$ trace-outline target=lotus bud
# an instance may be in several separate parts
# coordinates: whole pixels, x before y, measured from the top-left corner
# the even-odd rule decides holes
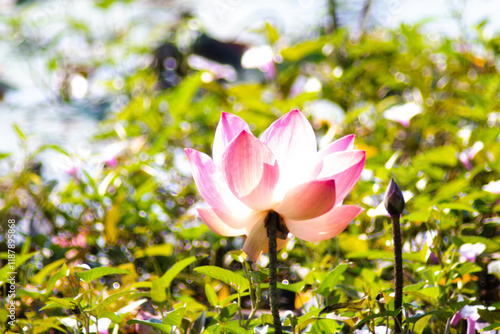
[[[390,183],[385,193],[384,200],[384,204],[386,209],[390,215],[401,215],[404,209],[405,205],[405,201],[402,193],[396,182],[392,178]]]

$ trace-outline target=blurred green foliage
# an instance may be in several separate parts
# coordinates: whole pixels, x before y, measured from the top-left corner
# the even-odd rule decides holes
[[[367,151],[366,167],[361,179],[346,201],[367,208],[338,238],[314,244],[292,238],[279,254],[279,276],[283,300],[285,326],[293,333],[352,332],[365,326],[372,332],[377,325],[392,326],[393,306],[391,231],[390,220],[378,207],[390,178],[394,178],[408,197],[403,222],[406,327],[417,333],[461,333],[461,327],[450,327],[450,319],[463,305],[482,305],[481,319],[499,328],[500,278],[490,264],[497,259],[500,248],[500,195],[483,186],[500,178],[500,98],[499,83],[500,35],[485,39],[479,26],[474,39],[468,41],[423,35],[419,26],[401,26],[395,30],[375,30],[355,38],[345,29],[290,44],[282,43],[278,30],[268,24],[264,33],[274,51],[276,76],[267,77],[259,70],[247,70],[235,83],[215,79],[216,73],[187,67],[173,86],[163,89],[154,46],[128,50],[153,61],[105,81],[109,97],[121,101],[100,124],[95,144],[119,144],[114,164],[98,154],[83,160],[54,145],[30,148],[29,137],[16,128],[25,153],[22,168],[17,168],[8,153],[0,155],[1,162],[11,167],[0,179],[0,215],[4,238],[9,218],[29,226],[27,234],[21,233],[17,240],[18,279],[16,326],[6,326],[7,309],[0,309],[1,331],[34,333],[96,331],[96,324],[127,333],[157,331],[171,333],[250,333],[273,322],[268,313],[266,263],[250,264],[239,252],[243,239],[217,236],[202,223],[192,208],[200,199],[186,167],[182,149],[187,146],[210,154],[214,131],[222,111],[236,113],[247,121],[257,135],[279,116],[297,107],[304,111],[314,125],[320,145],[350,133],[356,134],[356,146]],[[99,68],[116,65],[109,53],[106,59],[88,59],[83,70],[79,60],[42,49],[35,52],[48,52],[47,70],[54,72],[65,70],[81,73],[88,81]],[[64,183],[41,177],[39,153],[53,149],[79,163]],[[399,105],[398,116],[416,104],[421,110],[405,126],[388,118],[387,111]],[[472,261],[460,258],[461,245],[481,243],[487,248]],[[188,16],[162,34],[174,43],[186,29]],[[7,245],[2,242],[1,289],[6,297]],[[105,48],[127,48],[127,31],[119,39],[103,41]],[[86,35],[91,43],[95,43],[85,26],[74,26],[74,33]],[[71,100],[67,85],[60,86],[62,100]],[[102,1],[97,4],[105,10],[113,1]],[[11,18],[14,31],[23,20]],[[188,57],[189,50],[182,50],[181,57]],[[186,66],[186,58],[176,64]],[[157,45],[165,41],[158,35]]]

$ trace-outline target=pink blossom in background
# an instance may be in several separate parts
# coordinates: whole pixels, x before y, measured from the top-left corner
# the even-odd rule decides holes
[[[399,123],[405,127],[408,127],[412,118],[418,114],[420,114],[423,110],[421,106],[413,102],[402,105],[398,105],[388,109],[383,113],[384,118],[394,121]]]
[[[476,156],[476,154],[484,148],[484,144],[481,141],[474,143],[472,147],[467,149],[463,151],[459,154],[459,160],[469,171],[472,170],[472,165],[470,161]]]
[[[142,320],[148,321],[153,323],[157,323],[161,324],[162,322],[162,317],[158,315],[154,315],[146,311],[140,311],[138,315],[137,314],[137,319]],[[156,334],[157,332],[154,328],[145,324],[136,323],[135,326],[136,333],[141,334]]]
[[[198,55],[190,55],[188,58],[188,63],[192,69],[196,69],[202,71],[206,71],[214,75],[215,79],[224,79],[228,81],[232,82],[236,80],[237,74],[235,70],[232,66],[228,65],[221,64]]]
[[[122,141],[111,144],[110,144],[103,148],[100,154],[99,155],[99,160],[100,162],[105,164],[109,167],[112,168],[116,168],[118,165],[118,157],[127,147],[127,142],[123,141]]]
[[[456,327],[461,319],[467,320],[467,329],[466,334],[472,334],[476,333],[476,329],[482,329],[484,324],[478,324],[477,321],[479,320],[480,316],[477,310],[480,309],[484,309],[484,307],[479,305],[473,306],[466,305],[455,313],[451,321],[451,326]],[[488,325],[490,324],[485,324]],[[489,332],[484,332],[487,333]]]
[[[253,135],[245,121],[236,115],[223,113],[215,134],[212,153],[212,158],[205,154],[192,149],[185,149],[195,182],[201,195],[209,207],[199,208],[198,212],[206,225],[216,233],[226,236],[248,235],[243,250],[255,263],[262,252],[267,252],[268,239],[264,221],[270,211],[274,211],[278,213],[287,230],[300,239],[313,242],[332,238],[344,230],[353,219],[364,210],[360,207],[352,205],[343,205],[343,201],[358,181],[365,162],[365,152],[353,149],[354,136],[350,135],[337,140],[318,152],[316,144],[316,138],[312,127],[300,111],[293,110],[276,121],[257,138]],[[284,247],[286,240],[278,239],[278,248]]]
[[[241,61],[243,68],[248,69],[253,68],[257,68],[264,72],[266,78],[270,80],[274,79],[276,76],[275,57],[273,49],[267,45],[263,45],[261,46],[255,46],[248,49],[243,55]]]
[[[498,181],[492,181],[482,187],[483,190],[494,194],[500,194],[500,180]]]
[[[71,176],[76,180],[79,179],[79,174],[83,167],[83,163],[81,159],[78,157],[74,156],[70,157],[66,156],[60,161],[55,161],[51,164],[55,171],[63,172]]]
[[[461,263],[466,262],[475,262],[477,256],[484,252],[484,251],[487,247],[482,243],[477,243],[473,244],[469,243],[467,243],[460,246],[459,251],[459,260]]]

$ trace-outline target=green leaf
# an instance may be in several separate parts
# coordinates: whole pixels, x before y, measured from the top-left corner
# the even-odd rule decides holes
[[[437,193],[434,198],[434,201],[437,202],[444,200],[452,199],[456,197],[459,193],[464,191],[465,188],[466,190],[469,184],[469,181],[464,179],[459,179],[457,180],[445,183],[438,189]]]
[[[0,287],[4,282],[5,284],[6,280],[10,278],[11,274],[8,273],[12,272],[16,272],[17,269],[37,253],[38,252],[33,252],[28,254],[17,256],[16,255],[15,263],[13,264],[6,263],[0,270]]]
[[[127,324],[131,325],[136,324],[140,324],[150,326],[159,330],[165,333],[171,333],[172,327],[171,325],[156,322],[160,320],[155,319],[151,319],[147,321],[143,320],[136,319],[132,319],[127,321]]]
[[[53,287],[59,279],[60,279],[67,276],[68,267],[67,267],[66,263],[64,263],[59,271],[58,271],[52,275],[49,279],[47,283],[46,292],[47,293],[51,292]]]
[[[194,322],[192,327],[189,333],[192,334],[200,334],[203,332],[205,323],[206,316],[206,312],[205,311],[200,314],[200,315]]]
[[[256,282],[261,283],[268,279],[269,275],[269,270],[267,269],[263,269],[265,270],[255,271],[250,271],[249,274],[253,279]],[[280,284],[279,282],[278,284]]]
[[[459,203],[442,203],[437,205],[437,207],[441,210],[445,210],[445,209],[462,211],[477,212],[474,208],[470,205]]]
[[[90,310],[90,313],[96,316],[96,317],[100,317],[101,313],[106,310],[106,308],[115,302],[119,299],[124,296],[130,295],[133,292],[129,291],[124,291],[126,292],[120,292],[109,296],[100,302],[100,303]]]
[[[454,167],[457,163],[456,148],[452,146],[442,146],[426,151],[419,155],[417,155],[415,159],[417,164],[429,164],[427,163],[433,164],[450,167]]]
[[[266,325],[273,325],[273,316],[271,314],[265,313],[267,314],[262,314],[260,318],[261,324],[265,326]]]
[[[70,157],[70,153],[69,155],[65,150],[60,147],[56,145],[50,144],[45,144],[47,145],[43,145],[34,152],[33,151],[32,157],[38,156],[37,155],[40,153],[48,149],[51,149],[61,153],[69,157]]]
[[[275,43],[279,38],[279,35],[276,29],[268,22],[266,22],[265,29],[266,27],[267,36],[269,41],[271,45]]]
[[[53,297],[49,298],[50,303],[39,310],[42,310],[56,308],[60,308],[73,309],[78,306],[77,302],[72,299],[66,298],[60,298]]]
[[[238,309],[238,304],[236,303],[230,303],[221,310],[217,318],[220,322],[226,322],[234,318],[234,316],[236,313]]]
[[[430,318],[434,315],[427,315],[423,317],[416,322],[413,328],[413,332],[416,334],[421,334],[424,330],[425,328],[429,323]]]
[[[391,252],[387,251],[373,250],[369,250],[371,251],[353,252],[346,254],[346,258],[348,259],[365,258],[371,260],[388,259],[392,259],[395,255]]]
[[[117,274],[132,274],[130,271],[122,269],[111,267],[99,267],[83,272],[80,273],[79,276],[82,280],[86,282],[90,282],[98,278],[105,276]]]
[[[420,251],[412,253],[403,252],[403,259],[406,260],[417,262],[426,263],[427,261],[428,246],[426,242],[423,247],[422,247]]]
[[[214,266],[204,266],[193,269],[197,272],[221,281],[231,286],[240,293],[244,292],[245,290],[249,289],[249,282],[243,277],[231,271]]]
[[[277,288],[297,293],[301,292],[306,284],[306,282],[302,280],[298,282],[290,284],[284,284],[280,282],[277,282]]]
[[[198,259],[194,256],[193,256],[180,261],[173,265],[161,278],[161,282],[162,286],[166,288],[166,287],[170,286],[171,283],[174,278],[183,270]]]
[[[292,62],[298,61],[311,54],[320,52],[326,42],[326,38],[321,38],[316,40],[310,40],[300,43],[294,45],[294,46],[286,48],[280,51],[280,53],[284,60]]]
[[[41,333],[46,332],[50,329],[56,329],[64,333],[67,331],[62,327],[59,325],[61,324],[60,317],[54,317],[56,316],[52,317],[46,317],[42,319],[38,319],[32,322],[33,332],[34,333]],[[10,332],[5,332],[8,333]]]
[[[182,321],[182,319],[186,310],[187,309],[183,307],[173,311],[169,312],[162,322],[165,324],[177,327],[179,327]]]
[[[38,273],[34,276],[31,279],[33,283],[38,284],[42,284],[43,281],[46,276],[51,272],[62,265],[66,262],[66,259],[61,259],[56,261],[55,261],[47,265]]]
[[[170,244],[164,244],[160,245],[156,245],[144,248],[139,250],[134,253],[134,258],[139,258],[147,256],[163,256],[168,257],[172,255],[173,253],[173,246]]]
[[[316,292],[325,297],[327,296],[334,290],[337,283],[342,276],[343,273],[348,269],[349,265],[349,263],[344,263],[340,264],[327,275],[321,283]]]
[[[383,317],[394,317],[398,315],[400,311],[399,309],[397,310],[389,311],[385,311],[380,313],[371,315],[364,318],[356,324],[356,328],[358,329],[363,327],[364,324],[374,319],[380,318]]]
[[[207,299],[212,306],[215,307],[218,305],[218,298],[214,288],[210,284],[206,283],[205,286],[205,293],[207,297]]]
[[[193,256],[180,261],[175,264],[160,278],[155,279],[152,284],[151,291],[151,296],[154,301],[160,303],[166,301],[167,297],[165,290],[169,287],[173,279],[183,270],[188,266],[197,260],[197,258]]]
[[[152,283],[150,292],[151,294],[151,298],[154,302],[161,303],[166,301],[167,300],[166,287],[162,284],[161,279],[161,278],[155,278]]]
[[[482,319],[489,323],[500,323],[500,310],[496,310],[492,311],[487,309],[478,309],[477,311],[481,318]]]
[[[368,299],[366,298],[362,299],[351,302],[343,303],[338,303],[326,306],[320,311],[319,316],[323,314],[328,314],[334,311],[341,309],[358,310],[362,310],[364,306],[364,305],[368,303]]]
[[[26,139],[27,139],[25,135],[21,130],[17,124],[14,124],[13,126],[15,131],[20,139],[24,141],[26,141]]]
[[[241,250],[234,250],[227,253],[234,259],[232,260],[234,260],[240,263],[244,263],[246,260],[247,256],[245,252]]]
[[[416,291],[407,291],[408,295],[413,295],[425,301],[435,304],[439,296],[440,288],[438,287],[427,287]]]
[[[121,322],[121,318],[113,312],[109,311],[104,311],[100,313],[100,317],[103,318],[107,318],[111,320],[116,323],[120,323]]]

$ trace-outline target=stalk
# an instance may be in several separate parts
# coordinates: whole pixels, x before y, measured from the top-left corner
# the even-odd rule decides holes
[[[394,310],[401,310],[395,318],[394,332],[397,334],[402,332],[403,310],[402,312],[403,292],[403,272],[402,249],[400,222],[400,217],[405,207],[405,201],[402,193],[396,182],[392,178],[384,196],[384,204],[391,218],[392,225],[395,271],[394,269],[395,281],[395,299]]]
[[[269,279],[269,286],[270,291],[269,293],[271,310],[273,318],[274,325],[274,329],[276,334],[282,334],[282,327],[280,319],[278,298],[277,281],[277,234],[278,226],[280,223],[280,218],[278,213],[271,211],[268,215],[266,219],[266,224],[268,240],[269,250],[269,272],[270,270]]]
[[[403,290],[403,272],[402,249],[401,241],[400,220],[400,214],[396,215],[391,215],[393,238],[394,255],[395,265],[395,299],[394,308],[395,310],[399,309],[401,310],[396,317],[395,320],[394,333],[402,333],[402,314]]]

